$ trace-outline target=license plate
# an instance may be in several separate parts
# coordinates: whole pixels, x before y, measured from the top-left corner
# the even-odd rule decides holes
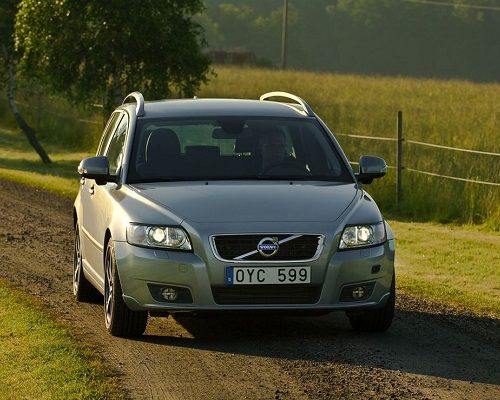
[[[302,266],[298,267],[226,267],[225,276],[226,285],[276,284],[303,284],[310,283],[311,279],[311,271],[309,266]]]

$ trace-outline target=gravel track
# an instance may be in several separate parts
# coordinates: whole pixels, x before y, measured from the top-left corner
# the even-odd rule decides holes
[[[75,337],[91,346],[116,374],[130,399],[478,399],[500,399],[500,325],[498,320],[475,316],[463,310],[430,303],[405,295],[399,295],[395,320],[390,330],[384,334],[361,334],[352,332],[342,312],[321,317],[225,317],[198,318],[183,316],[164,318],[151,318],[145,336],[139,340],[121,339],[109,336],[105,331],[102,304],[76,304],[71,294],[71,272],[73,239],[71,201],[47,192],[0,180],[0,277],[30,295],[40,298],[50,313],[71,327]]]

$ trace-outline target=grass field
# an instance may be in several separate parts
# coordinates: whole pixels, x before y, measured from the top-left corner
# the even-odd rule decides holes
[[[16,181],[50,190],[68,197],[76,196],[77,183],[79,178],[77,172],[77,165],[81,159],[90,155],[90,153],[84,152],[75,152],[62,146],[46,143],[44,145],[49,153],[53,163],[46,165],[41,162],[38,156],[29,146],[26,139],[19,131],[12,129],[0,128],[0,177],[16,180]]]
[[[77,347],[74,341],[62,326],[55,323],[41,311],[40,306],[32,300],[10,288],[0,281],[0,399],[118,399],[124,397],[115,382],[108,375],[103,367],[94,357]]]
[[[427,223],[409,223],[390,221],[396,236],[396,257],[398,288],[422,298],[463,307],[500,318],[500,251],[500,234],[482,231],[472,227],[460,227]]]

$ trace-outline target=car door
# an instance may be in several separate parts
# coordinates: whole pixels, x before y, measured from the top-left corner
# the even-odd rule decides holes
[[[80,190],[81,206],[78,217],[79,219],[81,233],[80,234],[81,240],[82,254],[84,270],[87,272],[93,271],[95,267],[89,260],[88,254],[92,255],[95,244],[93,244],[88,229],[88,223],[94,219],[87,208],[90,202],[90,193],[91,189],[95,184],[94,180],[85,178],[81,178],[81,186]],[[114,112],[110,117],[103,132],[96,155],[98,156],[102,156],[107,148],[110,138],[114,131],[118,122],[122,115],[122,112]]]
[[[86,179],[82,189],[83,217],[83,228],[85,239],[85,254],[87,271],[98,284],[103,286],[104,282],[104,265],[103,260],[104,250],[104,242],[106,227],[111,217],[112,209],[109,192],[116,189],[117,184],[111,182],[104,185],[97,185],[95,181],[91,179]],[[123,158],[124,149],[124,145],[127,134],[129,122],[126,113],[118,113],[116,121],[110,129],[109,137],[104,136],[98,151],[98,155],[103,155],[108,157],[110,164],[110,175],[119,175],[121,171],[121,162]]]

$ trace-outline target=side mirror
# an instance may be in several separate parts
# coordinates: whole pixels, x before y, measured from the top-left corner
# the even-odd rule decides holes
[[[369,156],[365,155],[360,157],[359,162],[359,173],[355,174],[359,182],[366,184],[370,184],[374,179],[382,177],[386,174],[387,170],[387,164],[382,158],[374,156]]]
[[[81,177],[85,178],[94,179],[98,185],[103,185],[109,182],[116,182],[118,177],[109,175],[109,159],[104,156],[97,156],[83,159],[80,163],[78,167],[78,172]]]

